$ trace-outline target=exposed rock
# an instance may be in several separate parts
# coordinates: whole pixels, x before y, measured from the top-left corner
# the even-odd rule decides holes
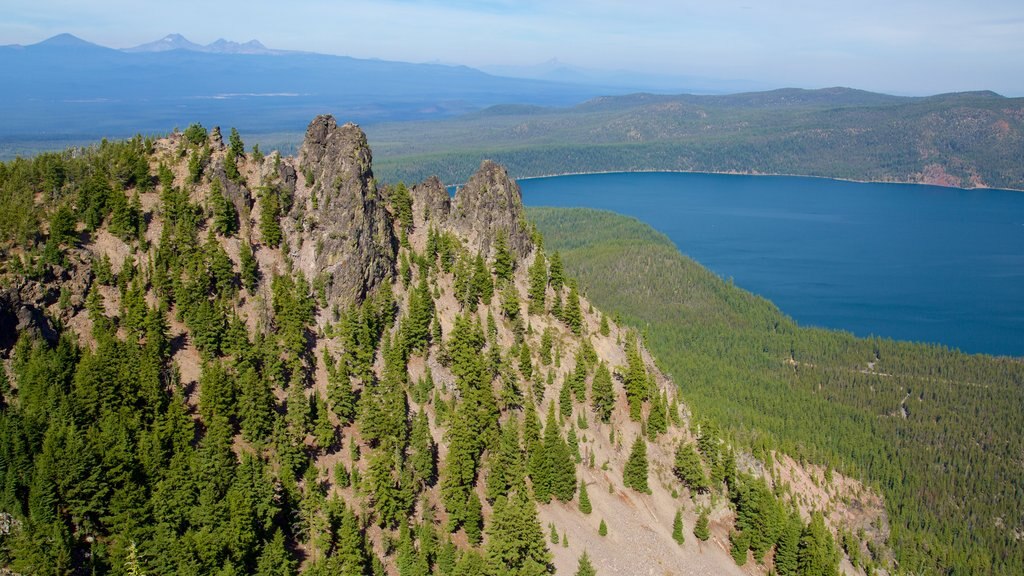
[[[520,189],[504,167],[486,159],[466,184],[457,191],[452,202],[448,220],[450,227],[465,237],[473,248],[489,255],[493,241],[501,231],[508,236],[509,246],[514,253],[524,258],[532,249],[533,245],[524,215]]]
[[[414,220],[415,225],[419,227],[429,223],[435,225],[443,225],[447,220],[451,205],[451,199],[444,185],[436,176],[432,176],[422,183],[415,185],[410,192],[413,200]]]
[[[6,354],[14,345],[20,335],[27,332],[36,334],[51,342],[57,341],[57,335],[50,325],[48,320],[42,310],[35,305],[33,301],[23,301],[20,292],[15,288],[8,288],[0,292],[0,352]]]
[[[209,136],[210,141],[211,145],[211,149],[216,150],[221,150],[225,148],[224,144],[222,134],[219,126],[214,126],[211,130]]]
[[[318,116],[309,125],[299,156],[299,167],[313,185],[296,187],[296,211],[293,215],[302,231],[297,262],[310,279],[325,271],[332,276],[328,296],[350,302],[359,301],[393,273],[397,243],[390,220],[374,180],[371,168],[371,154],[365,135],[359,127],[350,123],[339,127],[332,116]],[[302,222],[307,218],[315,219],[315,225]]]

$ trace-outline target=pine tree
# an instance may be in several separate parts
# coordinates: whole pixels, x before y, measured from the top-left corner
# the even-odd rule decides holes
[[[596,576],[597,572],[590,560],[587,551],[584,551],[578,561],[578,566],[574,576]]]
[[[410,442],[411,453],[409,459],[416,480],[423,486],[430,486],[435,482],[437,473],[436,464],[436,446],[430,434],[428,418],[422,406],[413,421]]]
[[[599,329],[599,333],[603,336],[608,336],[610,333],[610,329],[608,321],[606,316],[603,313],[601,316],[601,320]]]
[[[278,247],[283,239],[282,235],[282,231],[279,220],[281,210],[280,201],[275,190],[268,188],[264,188],[260,196],[261,200],[260,230],[262,238],[263,244],[269,247],[274,248]]]
[[[536,249],[536,254],[534,262],[529,269],[529,288],[528,292],[529,302],[528,310],[529,314],[534,315],[543,314],[545,310],[546,289],[548,282],[548,276],[546,262],[542,251]]]
[[[779,576],[795,576],[798,572],[798,553],[803,525],[797,511],[793,508],[788,516],[777,543],[774,559],[775,570]]]
[[[327,404],[318,392],[315,395],[315,408],[316,414],[314,428],[314,435],[318,445],[324,453],[334,446],[337,438],[336,430],[330,420]]]
[[[550,276],[550,285],[556,294],[560,293],[565,281],[564,271],[560,254],[557,250],[551,257],[549,274]]]
[[[497,449],[490,456],[488,460],[489,470],[487,475],[486,496],[489,501],[494,502],[500,496],[507,496],[512,489],[521,492],[525,491],[524,472],[522,461],[523,456],[519,440],[518,424],[516,418],[511,418],[501,427],[501,436]]]
[[[531,478],[533,482],[535,495],[540,502],[547,502],[552,495],[561,501],[568,501],[574,496],[576,487],[575,467],[567,445],[562,438],[555,414],[554,405],[550,403],[545,426],[542,448],[531,455]]]
[[[646,450],[646,443],[643,437],[639,436],[634,442],[623,472],[623,479],[625,487],[631,487],[638,491],[646,493],[650,493],[650,489],[648,485],[648,464]]]
[[[627,399],[630,409],[630,417],[635,421],[640,421],[642,404],[648,398],[648,381],[647,372],[640,354],[635,334],[628,339],[626,346],[627,361],[628,365],[624,377],[624,383]]]
[[[605,364],[601,362],[596,370],[591,389],[591,400],[592,406],[598,417],[603,422],[608,423],[613,409],[615,400],[613,387],[610,372]]]
[[[604,519],[603,518],[600,522],[599,528],[598,532],[601,537],[606,536],[608,532],[608,529],[606,523]]]
[[[556,527],[553,522],[549,524],[550,533],[550,537],[551,543],[556,545],[560,543],[560,539]]]
[[[283,532],[279,528],[274,531],[272,539],[265,545],[257,563],[256,576],[292,576],[296,575],[295,566],[295,561],[286,549]]]
[[[575,282],[571,282],[569,294],[567,298],[563,314],[563,319],[573,333],[579,335],[582,333],[583,323],[582,311],[581,311],[578,291]]]
[[[710,485],[701,463],[700,458],[692,444],[682,442],[677,446],[675,457],[673,470],[676,476],[694,493],[705,493],[710,489]]]
[[[812,516],[811,521],[802,533],[798,549],[797,573],[802,575],[819,576],[837,576],[840,557],[833,538],[831,534],[825,526],[822,514],[816,511]]]
[[[709,523],[709,514],[707,508],[701,508],[693,531],[695,536],[702,541],[706,541],[710,538]]]
[[[232,126],[229,137],[229,150],[237,156],[244,156],[244,144],[239,133],[235,127]]]
[[[475,491],[470,490],[467,496],[467,500],[465,506],[465,512],[462,524],[469,542],[475,545],[479,544],[482,540],[482,531],[484,522],[482,510],[482,504]]]
[[[732,557],[738,566],[742,566],[746,564],[748,557],[748,553],[750,542],[750,535],[745,531],[733,530],[729,536],[731,546],[730,553]]]
[[[213,229],[222,236],[231,236],[238,232],[239,228],[239,223],[237,210],[232,202],[223,195],[223,188],[219,179],[214,179],[211,184],[210,199],[214,217],[213,222]]]
[[[246,365],[242,370],[238,379],[239,389],[238,410],[242,434],[245,439],[251,442],[259,442],[267,439],[272,429],[275,399],[268,383],[251,366]]]
[[[592,511],[592,507],[586,487],[586,482],[581,480],[579,492],[579,510],[584,514],[590,514]]]
[[[255,290],[259,276],[258,264],[248,240],[243,238],[240,243],[239,254],[242,285],[252,294]]]
[[[511,279],[514,271],[515,261],[509,249],[507,235],[504,231],[499,231],[495,240],[494,253],[494,260],[493,271],[496,278],[506,281]]]
[[[673,539],[680,545],[684,544],[685,538],[683,531],[682,513],[681,509],[677,509],[673,522],[672,533]]]
[[[666,432],[667,428],[666,406],[663,397],[659,394],[655,394],[651,403],[651,407],[647,422],[647,429],[648,437],[655,441],[657,436]]]

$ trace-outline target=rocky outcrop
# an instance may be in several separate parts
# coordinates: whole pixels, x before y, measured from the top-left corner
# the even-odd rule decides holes
[[[299,157],[299,171],[303,176],[296,190],[297,211],[293,215],[301,232],[298,263],[310,279],[324,272],[330,275],[328,297],[346,302],[358,302],[393,273],[397,243],[390,219],[374,180],[371,168],[371,153],[364,133],[359,127],[350,123],[339,127],[332,116],[318,116],[309,124]]]
[[[471,247],[487,255],[499,233],[503,233],[507,236],[510,249],[522,258],[531,251],[533,246],[523,209],[520,189],[504,167],[486,159],[475,174],[456,193],[452,201],[447,220],[448,226],[468,240]]]
[[[423,182],[414,186],[410,192],[413,201],[414,223],[417,228],[426,225],[443,226],[449,215],[451,204],[451,197],[443,184],[436,176],[432,176]]]

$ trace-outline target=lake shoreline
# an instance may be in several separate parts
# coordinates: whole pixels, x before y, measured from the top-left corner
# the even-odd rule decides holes
[[[615,170],[554,173],[534,176],[515,177],[516,181],[572,176],[623,174],[664,173],[669,174],[696,174],[738,176],[757,176],[801,178],[855,183],[874,184],[887,184],[929,186],[954,190],[975,191],[993,191],[1024,192],[1024,189],[986,187],[982,186],[969,188],[945,185],[937,183],[903,181],[893,180],[867,180],[848,178],[788,173],[773,173],[730,171],[717,171],[666,169],[639,169],[637,170]],[[460,187],[466,183],[460,183],[448,186]]]
[[[739,174],[680,171],[612,171],[559,176],[521,178],[520,182],[525,206],[584,207],[611,211],[637,218],[668,237],[677,249],[723,278],[733,277],[738,285],[769,300],[802,325],[844,330],[860,335],[868,334],[905,341],[936,343],[968,353],[1022,358],[1023,312],[1018,296],[1024,288],[1024,198],[1014,190],[916,186],[893,190],[890,182],[861,182],[832,178],[780,175],[776,178],[727,178]]]

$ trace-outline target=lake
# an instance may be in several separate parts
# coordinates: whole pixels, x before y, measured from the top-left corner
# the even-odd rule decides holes
[[[724,278],[732,278],[737,285],[768,298],[801,324],[842,329],[860,336],[875,335],[904,340],[938,343],[973,353],[1024,356],[1024,192],[997,190],[966,190],[931,186],[848,182],[816,178],[678,173],[616,173],[564,176],[519,180],[527,206],[581,206],[609,210],[638,218],[667,235],[685,253]]]

